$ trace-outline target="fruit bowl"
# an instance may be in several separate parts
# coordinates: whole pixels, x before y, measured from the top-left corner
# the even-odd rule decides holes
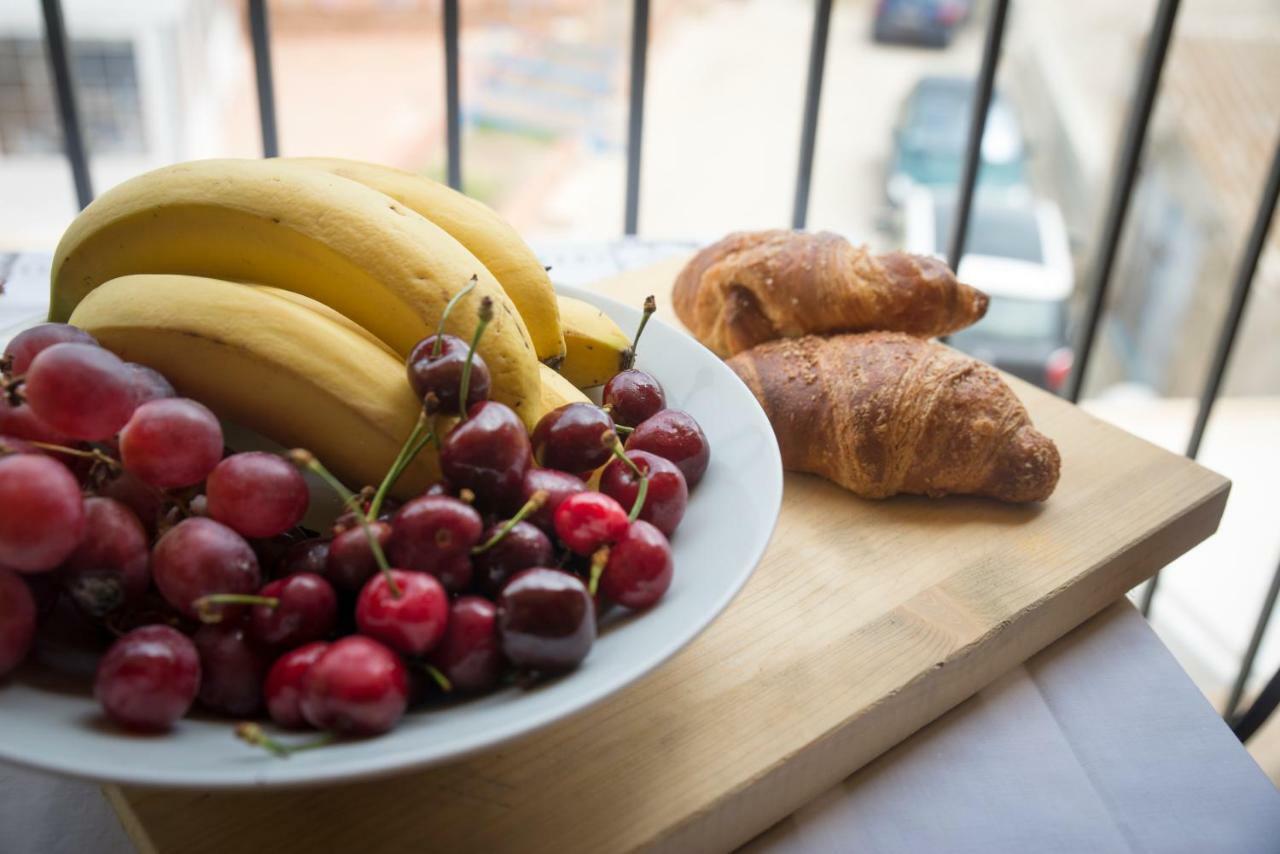
[[[606,616],[593,651],[579,669],[531,689],[512,687],[476,699],[441,705],[410,713],[396,730],[377,738],[341,742],[282,760],[236,741],[229,722],[197,713],[180,722],[172,733],[161,736],[129,735],[106,723],[84,684],[68,682],[30,663],[0,688],[0,720],[4,720],[0,759],[58,773],[124,784],[211,789],[312,785],[384,775],[452,760],[531,733],[597,703],[653,670],[685,646],[723,610],[749,577],[763,553],[777,519],[782,491],[782,465],[770,425],[749,391],[725,365],[692,338],[659,321],[650,322],[638,364],[661,379],[672,407],[690,411],[706,432],[713,453],[710,468],[690,500],[684,521],[672,541],[676,571],[671,590],[654,609],[632,617],[615,611]],[[639,310],[581,289],[560,287],[561,292],[597,305],[625,329],[636,328]]]

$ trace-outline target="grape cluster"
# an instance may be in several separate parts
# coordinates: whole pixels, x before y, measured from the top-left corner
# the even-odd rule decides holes
[[[705,436],[688,414],[668,409],[658,380],[634,368],[616,375],[604,392],[605,406],[575,402],[546,414],[530,436],[513,410],[490,397],[490,371],[474,352],[487,320],[485,306],[471,343],[439,332],[417,345],[407,361],[408,381],[424,404],[422,418],[384,482],[353,496],[312,455],[225,451],[219,421],[203,404],[178,396],[164,376],[149,367],[126,363],[79,330],[55,323],[37,327],[14,338],[6,350],[0,409],[0,677],[14,669],[39,645],[41,664],[94,661],[95,695],[109,719],[131,730],[167,730],[195,704],[228,716],[247,719],[263,714],[284,728],[313,728],[338,736],[374,735],[394,727],[410,705],[443,691],[466,695],[577,667],[595,642],[599,614],[613,605],[639,611],[656,605],[673,582],[670,542],[710,456]],[[427,446],[435,446],[444,479],[403,504],[388,496],[403,469]],[[347,510],[319,531],[301,527],[311,498],[303,470],[329,481],[347,502]],[[238,727],[240,737],[278,753],[289,751],[253,724]]]

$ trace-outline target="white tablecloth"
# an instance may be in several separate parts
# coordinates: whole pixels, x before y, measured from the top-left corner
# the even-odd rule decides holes
[[[1280,796],[1138,614],[1122,602],[1077,630],[751,843],[750,854],[943,851],[948,852],[1280,852]],[[46,854],[133,851],[98,787],[0,765],[0,854]],[[683,245],[622,243],[541,248],[556,280],[578,285],[654,259]],[[7,293],[0,297],[0,332],[39,313],[45,297],[45,259],[26,256],[13,265],[0,255],[0,277],[9,269]]]

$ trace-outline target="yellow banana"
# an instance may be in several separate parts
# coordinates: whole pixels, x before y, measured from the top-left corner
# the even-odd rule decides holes
[[[204,403],[224,417],[289,447],[306,447],[352,489],[379,483],[415,424],[421,408],[406,379],[402,360],[359,334],[312,309],[253,286],[200,277],[148,273],[117,278],[99,286],[78,305],[69,319],[123,358],[160,370],[180,392]],[[402,498],[416,494],[440,476],[434,450],[428,447],[399,481],[396,491]]]
[[[399,356],[392,349],[363,327],[326,305],[299,293],[269,286],[248,283],[260,292],[308,309],[353,332],[399,361]]]
[[[171,273],[250,281],[301,293],[323,303],[371,332],[402,356],[435,328],[446,302],[475,276],[479,284],[451,313],[445,330],[468,340],[473,333],[481,298],[491,298],[495,316],[478,347],[492,374],[492,398],[510,406],[530,425],[542,398],[537,361],[525,324],[493,275],[470,252],[439,227],[389,197],[356,182],[315,169],[276,160],[211,160],[169,166],[129,180],[98,198],[73,222],[56,249],[52,274],[51,319],[66,320],[81,300],[102,282],[133,273]]]
[[[569,403],[578,402],[591,403],[590,399],[567,379],[562,375],[544,364],[541,369],[542,389],[542,408],[544,414]]]
[[[554,290],[544,267],[534,253],[510,224],[485,204],[421,175],[387,166],[337,158],[309,157],[305,158],[286,158],[287,162],[313,167],[358,182],[387,195],[436,224],[474,254],[498,280],[525,321],[538,358],[554,366],[559,364],[566,352]]]
[[[567,351],[559,372],[577,388],[586,388],[600,385],[606,382],[615,374],[631,366],[633,358],[630,338],[603,311],[588,303],[565,295],[558,298]]]

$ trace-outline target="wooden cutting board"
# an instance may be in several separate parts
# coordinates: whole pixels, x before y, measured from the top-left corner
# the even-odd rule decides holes
[[[863,501],[815,477],[788,474],[779,526],[760,568],[726,613],[677,658],[605,703],[527,739],[469,760],[393,779],[317,790],[212,794],[111,789],[107,790],[139,848],[169,852],[457,851],[590,852],[652,848],[683,851],[724,850],[743,843],[1035,653],[1214,532],[1226,502],[1229,481],[1208,470],[1129,435],[1038,389],[1011,380],[1041,430],[1057,441],[1064,461],[1061,484],[1045,506],[1015,507],[978,499]],[[599,290],[637,304],[649,292],[665,304],[679,259],[602,283]]]

